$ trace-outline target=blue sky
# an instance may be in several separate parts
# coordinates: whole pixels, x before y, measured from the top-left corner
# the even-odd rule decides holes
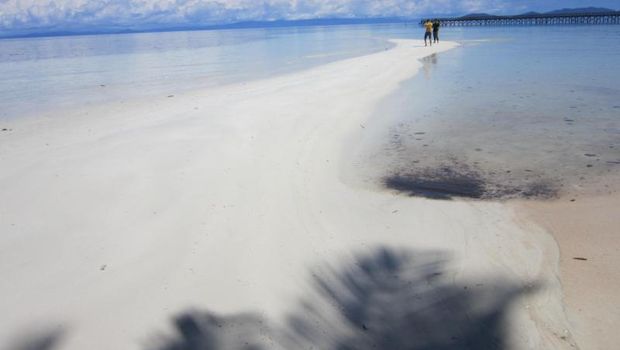
[[[601,6],[616,9],[620,9],[620,0],[598,0],[592,1],[576,0],[321,0],[0,0],[0,36],[22,33],[31,31],[92,30],[115,28],[143,29],[182,26],[222,24],[244,21],[338,17],[353,18],[402,16],[417,18],[422,16],[440,14],[462,14],[474,12],[503,13],[520,13],[528,11],[541,11],[569,7]]]

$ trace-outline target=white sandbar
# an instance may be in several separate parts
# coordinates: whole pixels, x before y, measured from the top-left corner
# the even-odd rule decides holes
[[[512,210],[500,203],[437,201],[405,197],[385,191],[360,189],[345,182],[342,173],[351,164],[344,154],[365,131],[363,126],[378,102],[421,68],[419,58],[458,46],[448,41],[425,49],[420,41],[399,40],[393,49],[274,78],[181,95],[86,108],[68,114],[14,122],[0,140],[0,305],[1,315],[0,344],[39,328],[60,326],[67,330],[62,349],[77,350],[141,349],[155,331],[168,331],[170,317],[187,308],[207,309],[220,313],[257,312],[278,323],[307,287],[308,267],[380,245],[403,248],[444,250],[454,254],[454,281],[497,276],[524,284],[543,280],[546,288],[519,301],[512,310],[509,343],[517,348],[569,348],[570,334],[563,310],[557,272],[558,249],[552,239],[538,227],[518,221]]]

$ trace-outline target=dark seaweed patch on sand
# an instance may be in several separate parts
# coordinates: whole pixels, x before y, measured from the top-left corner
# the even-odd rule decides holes
[[[411,196],[418,196],[435,199],[450,199],[454,197],[482,198],[485,192],[484,187],[484,182],[476,173],[459,171],[455,169],[447,167],[443,167],[435,169],[425,169],[417,173],[394,174],[385,178],[384,183],[386,187]]]
[[[434,199],[449,200],[455,198],[493,199],[528,198],[552,198],[558,195],[558,187],[554,181],[541,179],[521,183],[520,185],[511,185],[510,171],[502,175],[496,173],[486,174],[469,166],[457,163],[432,168],[412,169],[395,173],[383,178],[382,182],[385,188],[410,196]]]

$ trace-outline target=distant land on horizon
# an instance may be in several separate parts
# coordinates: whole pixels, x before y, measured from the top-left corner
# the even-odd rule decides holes
[[[512,16],[522,16],[545,15],[563,15],[584,14],[588,14],[614,12],[619,12],[612,9],[597,7],[585,7],[583,8],[566,8],[545,12],[538,12],[532,11]],[[495,17],[503,17],[508,15],[495,15],[484,13],[471,13],[457,18],[459,18],[484,17],[492,18]]]
[[[25,32],[21,34],[15,34],[4,36],[0,35],[0,39],[45,37],[66,36],[96,35],[115,34],[150,33],[184,31],[218,30],[233,29],[264,28],[293,27],[368,24],[409,23],[418,23],[419,18],[392,17],[381,17],[379,18],[323,18],[296,20],[250,21],[225,24],[211,25],[200,25],[165,27],[156,27],[140,29],[126,28],[127,27],[115,28],[87,29],[71,29],[57,30],[51,29],[47,31]],[[515,16],[534,15],[556,15],[613,12],[620,12],[612,9],[596,7],[587,7],[583,8],[567,8],[541,13],[532,11]],[[454,15],[434,16],[420,16],[420,18],[444,18],[451,17],[464,19],[474,17],[499,17],[508,15],[495,15],[483,13],[473,13],[462,16]]]
[[[544,14],[569,14],[590,13],[597,13],[610,12],[614,12],[614,10],[606,8],[596,7],[586,7],[584,8],[565,8],[557,10],[547,12]]]
[[[416,23],[418,19],[395,17],[382,17],[378,18],[323,18],[296,20],[253,21],[237,22],[236,23],[212,25],[193,25],[142,29],[120,28],[109,28],[94,30],[82,29],[84,30],[69,30],[27,33],[23,34],[0,37],[0,39],[15,38],[43,37],[64,36],[94,35],[115,34],[150,33],[165,32],[188,31],[214,30],[237,29],[260,28],[297,27],[366,24],[410,23]]]

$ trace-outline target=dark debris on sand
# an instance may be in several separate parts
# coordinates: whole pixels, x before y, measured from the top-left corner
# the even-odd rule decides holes
[[[411,196],[417,196],[435,199],[450,199],[454,197],[482,198],[485,192],[484,187],[484,183],[480,177],[473,173],[461,172],[448,167],[442,167],[437,169],[426,169],[417,173],[396,174],[389,176],[384,179],[384,183],[386,187]]]
[[[403,171],[394,173],[383,178],[382,183],[385,188],[414,197],[421,197],[433,199],[448,200],[455,198],[488,199],[535,198],[546,199],[556,197],[559,190],[552,180],[536,179],[524,182],[519,185],[510,185],[511,181],[499,177],[497,173],[493,172],[486,174],[469,166],[456,162],[436,167],[424,168],[413,168]],[[506,175],[512,172],[505,172]]]

